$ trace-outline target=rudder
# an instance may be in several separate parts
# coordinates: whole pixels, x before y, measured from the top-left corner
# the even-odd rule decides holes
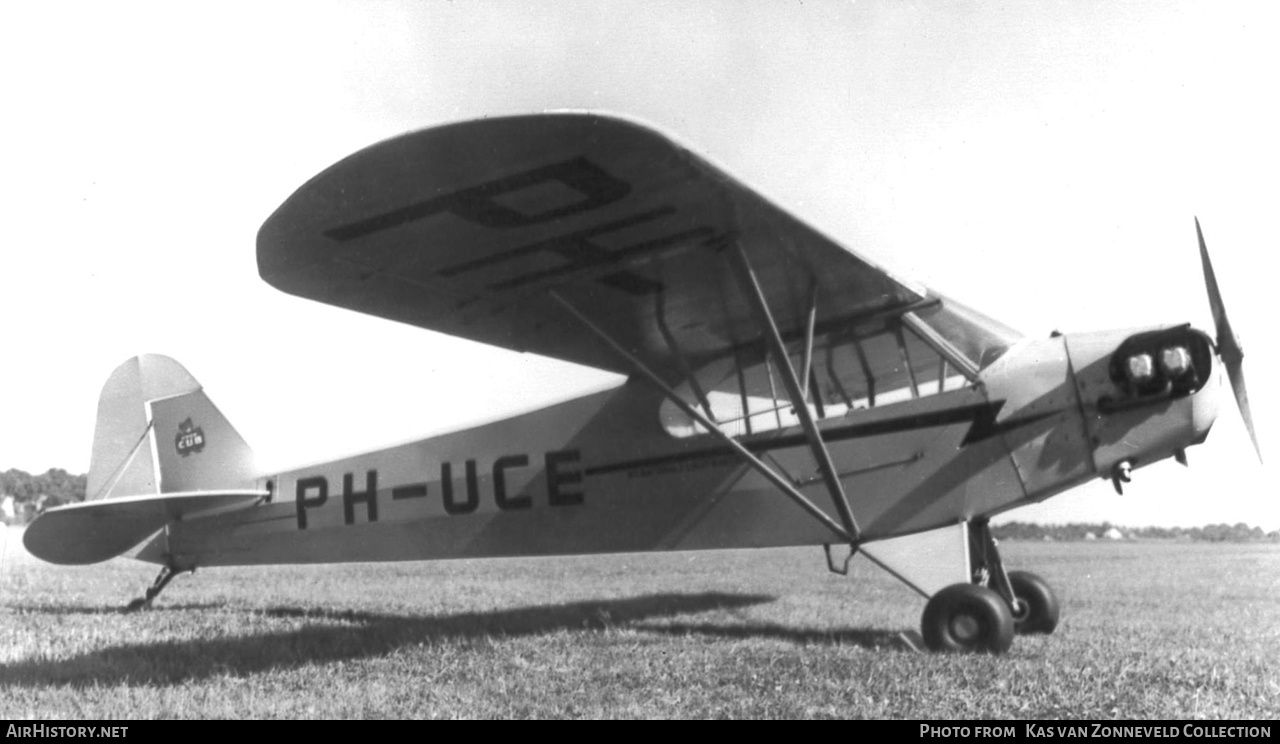
[[[121,364],[106,381],[101,394],[85,500],[189,491],[248,488],[255,482],[253,451],[202,390],[201,385],[177,361],[162,355],[140,355]]]

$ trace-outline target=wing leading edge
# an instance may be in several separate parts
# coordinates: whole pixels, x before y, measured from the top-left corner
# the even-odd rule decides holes
[[[588,114],[548,114],[471,121],[411,133],[376,144],[341,161],[302,186],[262,225],[257,248],[260,275],[272,286],[298,296],[506,348],[535,353],[612,371],[629,372],[613,351],[584,336],[579,325],[548,294],[553,290],[578,308],[589,308],[592,319],[638,358],[669,379],[760,338],[751,307],[736,284],[724,248],[736,242],[746,250],[784,338],[802,336],[811,314],[819,328],[835,328],[878,313],[899,312],[923,300],[925,293],[815,231],[663,135],[628,121]]]

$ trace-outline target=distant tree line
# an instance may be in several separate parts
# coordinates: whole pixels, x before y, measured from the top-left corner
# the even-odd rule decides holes
[[[1266,533],[1259,527],[1251,527],[1243,522],[1230,525],[1224,523],[1195,527],[1118,527],[1108,522],[1096,523],[1074,523],[1059,525],[1044,525],[1020,522],[1011,522],[991,527],[996,539],[1031,540],[1076,541],[1092,539],[1116,539],[1117,532],[1121,539],[1147,539],[1242,542],[1249,541],[1280,541],[1280,530]]]
[[[45,509],[64,504],[83,501],[86,493],[87,475],[73,475],[60,468],[52,468],[41,475],[32,475],[24,471],[12,468],[0,474],[0,501],[12,500],[0,518],[9,521],[24,522]]]

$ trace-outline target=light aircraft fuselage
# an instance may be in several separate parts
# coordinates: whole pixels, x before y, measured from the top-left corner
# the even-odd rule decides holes
[[[581,112],[466,121],[391,138],[346,158],[306,183],[266,220],[257,238],[258,269],[263,280],[286,293],[434,331],[622,373],[624,385],[530,413],[394,447],[281,472],[261,472],[248,447],[186,369],[166,356],[137,356],[118,367],[102,389],[86,502],[51,510],[27,528],[23,541],[34,554],[56,563],[85,564],[125,554],[164,566],[139,606],[148,604],[176,573],[211,566],[824,545],[833,571],[832,545],[865,555],[929,599],[921,622],[924,645],[941,650],[1006,650],[1016,632],[1053,632],[1058,600],[1040,577],[1003,568],[988,518],[1101,476],[1121,489],[1133,471],[1203,442],[1217,413],[1224,369],[1252,436],[1238,342],[1230,330],[1198,221],[1196,229],[1217,338],[1184,325],[1031,339],[902,277],[811,228],[673,140],[637,123]]]
[[[662,396],[637,379],[622,386],[501,421],[326,463],[260,476],[245,485],[272,493],[264,505],[211,518],[177,523],[138,557],[193,566],[393,560],[812,545],[839,541],[830,531],[778,496],[772,485],[707,435],[674,438],[658,418]],[[1125,401],[1127,393],[1109,375],[1112,353],[1133,331],[1058,336],[1021,342],[982,372],[979,384],[873,408],[855,409],[820,422],[868,541],[933,529],[1038,501],[1097,477],[1110,478],[1117,463],[1150,464],[1203,439],[1215,419],[1220,386],[1216,369],[1195,393],[1109,408],[1105,401]],[[793,474],[801,491],[824,509],[834,510],[797,425],[743,438],[748,447]],[[1172,329],[1178,339],[1202,340],[1202,333]]]

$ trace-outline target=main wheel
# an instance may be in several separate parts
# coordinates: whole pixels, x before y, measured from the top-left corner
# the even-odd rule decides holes
[[[1003,653],[1010,648],[1014,636],[1013,618],[1008,605],[997,593],[985,587],[971,584],[956,584],[944,588],[929,599],[922,617],[922,635],[927,647],[934,651]]]
[[[1059,620],[1060,610],[1058,601],[1053,591],[1043,579],[1034,573],[1022,571],[1011,571],[1008,576],[1015,598],[1020,605],[1019,611],[1014,613],[1014,631],[1019,634],[1043,633],[1048,634],[1054,631]]]

